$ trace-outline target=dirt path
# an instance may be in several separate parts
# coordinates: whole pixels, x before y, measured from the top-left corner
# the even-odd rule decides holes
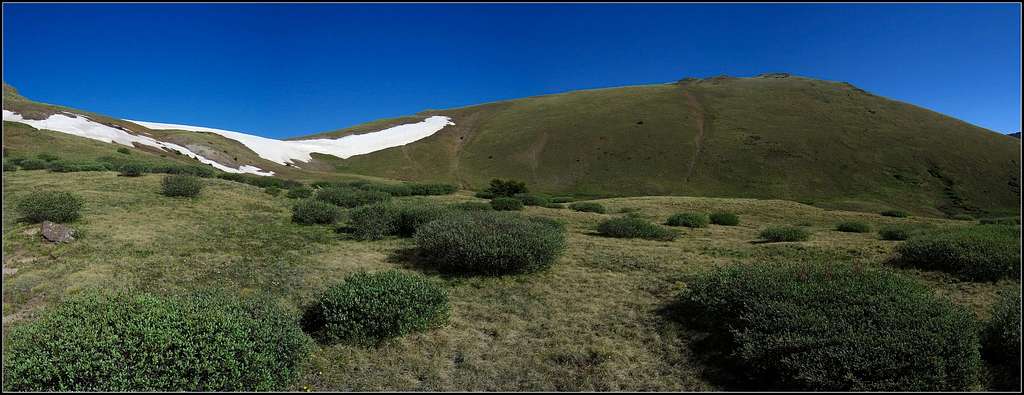
[[[695,148],[687,169],[685,180],[688,184],[690,180],[693,170],[700,155],[703,147],[705,116],[704,110],[693,95],[689,92],[684,90],[684,93],[687,98],[688,104],[693,113],[697,115],[697,133],[694,139]]]

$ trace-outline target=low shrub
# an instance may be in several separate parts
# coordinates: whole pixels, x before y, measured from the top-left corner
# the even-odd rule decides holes
[[[371,240],[380,239],[386,236],[411,237],[419,227],[429,222],[443,217],[451,212],[450,208],[432,204],[386,202],[354,208],[350,214],[350,223],[357,238],[365,240]]]
[[[1021,303],[1020,288],[1006,289],[1001,292],[997,301],[992,308],[990,318],[985,324],[981,335],[982,345],[982,357],[995,367],[993,374],[994,378],[991,389],[999,391],[1020,391],[1021,369]]]
[[[219,174],[214,168],[206,165],[156,165],[150,167],[149,172],[154,173],[189,175],[205,178],[212,177]],[[220,173],[223,174],[233,174],[231,173]]]
[[[14,163],[6,158],[5,158],[2,163],[3,169],[4,172],[17,171],[18,169],[18,165]]]
[[[602,204],[594,202],[577,202],[569,205],[569,208],[575,211],[581,212],[606,213],[606,208]]]
[[[551,200],[552,203],[570,203],[575,200],[571,197],[566,197],[562,196],[564,197],[553,197]]]
[[[79,162],[57,161],[48,162],[47,168],[53,172],[65,173],[91,171],[106,171],[111,170],[113,166],[107,163],[97,162]]]
[[[83,206],[83,200],[78,196],[69,192],[57,191],[34,191],[18,201],[16,209],[25,219],[33,223],[48,221],[63,223],[72,222],[80,217],[80,211]]]
[[[296,318],[282,311],[270,300],[240,300],[236,297],[212,293],[172,297],[137,294],[107,295],[89,291],[69,298],[45,312],[40,318],[5,330],[3,369],[3,391],[266,391],[287,389],[296,377],[311,348],[311,341],[301,331]]]
[[[497,197],[511,197],[520,194],[524,194],[529,192],[526,186],[525,182],[518,181],[510,179],[506,180],[498,179],[497,178],[491,180],[490,184],[486,191]]]
[[[333,183],[328,181],[316,181],[311,184],[311,188],[320,189],[327,188],[333,186]]]
[[[292,208],[292,221],[301,224],[335,224],[342,214],[340,209],[335,205],[322,201],[314,199],[305,199],[296,203]]]
[[[142,175],[147,171],[146,166],[139,164],[135,163],[131,163],[120,166],[119,171],[121,176],[130,177],[137,177]]]
[[[308,198],[312,196],[313,190],[307,187],[303,186],[294,187],[289,189],[286,195],[287,198]]]
[[[738,225],[740,221],[738,215],[733,213],[727,212],[715,212],[710,215],[710,222],[713,224],[725,226],[734,226]]]
[[[319,340],[328,344],[342,342],[365,344],[375,344],[384,340],[445,325],[450,314],[450,308],[447,292],[444,288],[422,276],[395,271],[373,273],[357,273],[349,276],[342,283],[329,287],[314,303],[307,307],[302,320],[303,327]]]
[[[544,198],[545,197],[529,194],[515,194],[514,198],[518,199],[526,206],[543,206],[549,203],[548,199]]]
[[[867,233],[871,231],[871,226],[865,222],[857,221],[845,221],[837,224],[835,230],[840,232],[863,233]]]
[[[799,227],[791,226],[774,226],[763,229],[760,234],[760,237],[764,240],[771,242],[788,242],[805,241],[810,238],[811,234],[808,230]]]
[[[883,240],[898,241],[906,240],[910,237],[912,230],[910,227],[904,226],[887,226],[880,229],[878,233],[879,234],[879,238]]]
[[[59,160],[59,157],[53,154],[49,153],[41,153],[37,155],[37,159],[47,162],[51,162]]]
[[[975,217],[971,215],[960,213],[962,214],[958,214],[950,215],[949,218],[953,220],[968,221],[974,221]]]
[[[509,197],[495,197],[490,203],[491,207],[495,210],[502,211],[514,211],[523,210],[524,205],[522,201],[518,199]]]
[[[280,195],[281,191],[281,189],[277,187],[271,186],[263,189],[264,192],[272,196],[276,196]]]
[[[494,210],[490,203],[480,202],[461,202],[449,205],[450,208],[459,210],[472,211],[489,211]]]
[[[409,186],[413,196],[423,196],[446,195],[456,192],[459,188],[454,185],[441,183],[411,183]]]
[[[442,271],[496,275],[536,272],[550,267],[565,249],[565,230],[562,224],[551,220],[519,216],[511,213],[477,212],[455,212],[423,226],[415,233],[416,244],[425,260]]]
[[[131,151],[126,147],[120,147],[115,151],[121,154],[130,155],[131,153]]]
[[[704,326],[728,345],[728,364],[759,387],[781,390],[844,391],[969,391],[979,383],[980,364],[977,327],[971,313],[934,294],[932,290],[906,277],[886,271],[869,269],[851,264],[814,262],[794,263],[773,262],[758,264],[738,264],[719,268],[688,282],[676,308],[678,319]]]
[[[909,213],[906,212],[901,210],[887,210],[880,213],[883,216],[902,218],[909,217]]]
[[[269,176],[261,176],[252,174],[236,173],[222,173],[217,174],[217,178],[238,182],[262,188],[275,187],[281,189],[287,189],[302,186],[302,183],[292,180]]]
[[[633,216],[623,216],[625,217],[612,218],[604,221],[598,225],[597,232],[603,236],[619,238],[639,238],[651,240],[660,240],[667,241],[674,240],[679,234],[671,229],[664,228],[639,217]]]
[[[906,242],[899,245],[896,250],[898,255],[895,261],[899,265],[926,270],[936,270],[950,273],[969,281],[993,281],[1005,278],[1020,278],[1020,270],[1021,252],[1019,248],[1020,236],[1019,226],[999,225],[975,225],[975,226],[934,231],[910,237]]]
[[[544,205],[543,206],[543,207],[553,209],[564,209],[566,205],[559,203],[557,203],[551,202]]]
[[[161,193],[166,196],[171,197],[193,197],[198,196],[203,186],[200,180],[195,176],[183,174],[171,174],[164,176],[162,182],[162,188]]]
[[[1021,217],[1000,217],[998,218],[984,218],[978,221],[981,224],[988,224],[1011,225],[1021,225]]]
[[[37,159],[25,159],[18,165],[24,170],[37,170],[46,169],[48,165],[45,161]]]
[[[383,191],[358,189],[347,187],[331,187],[322,189],[316,192],[316,199],[333,204],[340,207],[345,207],[349,208],[376,203],[384,202],[390,200],[391,195]]]
[[[484,199],[488,199],[489,200],[495,198],[496,196],[495,194],[487,191],[482,191],[474,193],[476,194],[473,195],[478,198]]]
[[[683,226],[691,228],[703,228],[707,227],[710,221],[708,215],[704,213],[697,213],[692,212],[688,213],[678,213],[670,216],[666,222],[666,225],[673,226]]]

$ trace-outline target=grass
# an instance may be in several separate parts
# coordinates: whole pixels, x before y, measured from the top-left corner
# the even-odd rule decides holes
[[[897,224],[943,227],[962,225],[959,221],[924,217],[894,218],[855,212],[829,211],[788,201],[677,197],[635,197],[598,200],[612,212],[634,206],[649,220],[659,221],[676,212],[732,211],[744,219],[739,226],[698,228],[671,242],[595,237],[591,232],[605,216],[539,207],[524,207],[523,214],[566,222],[566,251],[549,270],[524,276],[488,277],[448,277],[417,266],[412,239],[362,241],[324,226],[307,226],[291,223],[291,198],[270,198],[259,187],[213,178],[205,180],[201,199],[169,199],[158,194],[162,174],[120,177],[114,172],[53,173],[21,170],[3,174],[3,239],[4,267],[18,272],[3,275],[4,328],[34,320],[41,310],[86,289],[135,290],[167,295],[215,287],[236,295],[266,294],[283,307],[297,312],[327,287],[356,272],[398,270],[426,275],[444,284],[450,290],[451,316],[447,327],[403,337],[373,349],[343,344],[316,346],[293,390],[515,391],[582,391],[591,390],[698,391],[735,389],[728,369],[704,358],[716,351],[707,347],[704,332],[679,326],[659,313],[695,275],[729,262],[834,260],[881,266],[899,243],[879,240],[872,234],[829,232],[837,221],[866,221],[876,228]],[[16,223],[15,201],[41,189],[70,191],[83,198],[82,217],[73,224],[80,234],[75,242],[60,245],[42,242],[36,225]],[[1020,284],[1012,279],[988,283],[962,283],[946,273],[896,269],[927,284],[934,291],[986,318],[1000,288]],[[799,244],[755,244],[761,228],[785,223],[807,223],[816,236]],[[455,194],[422,198],[444,205],[481,201],[461,190]]]

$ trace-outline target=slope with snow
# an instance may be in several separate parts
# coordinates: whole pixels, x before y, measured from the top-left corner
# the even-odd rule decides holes
[[[442,116],[431,116],[418,123],[405,124],[374,132],[356,135],[350,135],[335,139],[317,139],[289,141],[272,139],[238,132],[196,126],[127,120],[154,130],[181,130],[213,133],[240,142],[261,157],[270,161],[284,165],[295,161],[310,162],[312,152],[336,156],[344,159],[352,156],[365,154],[388,148],[405,145],[430,136],[449,125],[454,125],[450,117]]]
[[[131,134],[124,130],[93,121],[82,115],[65,112],[51,115],[45,119],[41,120],[26,119],[19,114],[5,109],[3,113],[3,120],[7,121],[23,123],[38,129],[45,129],[78,136],[108,143],[115,143],[132,147],[135,143],[162,149],[167,149],[175,151],[226,172],[235,173],[249,173],[258,175],[269,176],[275,174],[272,172],[264,172],[260,168],[249,165],[242,166],[237,169],[221,164],[197,154],[186,148],[176,144],[156,140],[150,137]]]

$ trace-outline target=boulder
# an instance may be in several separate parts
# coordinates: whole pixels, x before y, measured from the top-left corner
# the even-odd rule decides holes
[[[49,221],[44,221],[41,226],[41,232],[43,237],[48,241],[58,243],[74,241],[75,230],[67,226]]]

